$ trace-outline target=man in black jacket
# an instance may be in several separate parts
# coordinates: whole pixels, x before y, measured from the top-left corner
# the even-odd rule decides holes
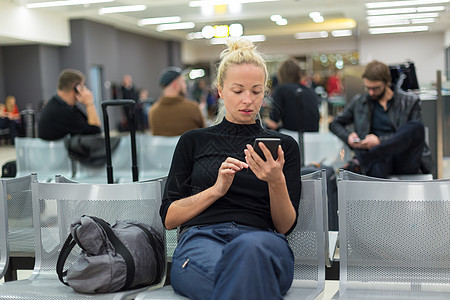
[[[355,153],[355,158],[343,168],[358,172],[374,177],[386,178],[392,174],[417,174],[421,168],[422,156],[423,152],[428,150],[424,140],[424,128],[421,113],[421,101],[417,95],[399,90],[393,91],[391,87],[391,77],[389,67],[384,63],[377,61],[373,61],[368,64],[362,77],[367,93],[354,96],[352,101],[341,114],[337,116],[329,126],[330,130],[353,149]],[[430,172],[430,169],[421,171]],[[349,125],[353,125],[350,129]]]
[[[46,140],[56,140],[61,139],[68,134],[74,135],[77,134],[96,134],[100,133],[100,129],[101,123],[95,105],[92,92],[84,85],[85,81],[85,75],[78,70],[70,69],[65,69],[59,74],[57,93],[49,100],[41,114],[38,126],[39,132],[39,137]],[[84,107],[86,112],[82,112],[77,106],[78,102]]]

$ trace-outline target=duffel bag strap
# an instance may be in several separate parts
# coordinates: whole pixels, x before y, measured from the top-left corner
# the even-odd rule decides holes
[[[150,244],[153,249],[155,256],[157,271],[157,275],[156,277],[158,281],[162,278],[163,267],[162,264],[161,259],[158,259],[164,255],[161,251],[162,249],[163,251],[164,247],[159,247],[155,238],[151,232],[150,230],[149,230],[145,227],[139,224],[132,224],[134,225],[141,229],[147,236],[149,240]]]
[[[102,227],[106,234],[109,240],[115,249],[117,253],[121,255],[125,262],[127,270],[126,280],[124,285],[120,290],[125,290],[129,288],[132,284],[135,276],[135,263],[133,258],[130,252],[126,247],[120,240],[116,235],[112,229],[109,223],[97,217],[89,216],[89,217]]]
[[[70,233],[64,244],[58,257],[56,268],[56,271],[59,279],[63,284],[68,285],[69,285],[64,279],[67,275],[67,270],[63,270],[65,262],[71,251],[74,247],[76,243],[71,234]]]

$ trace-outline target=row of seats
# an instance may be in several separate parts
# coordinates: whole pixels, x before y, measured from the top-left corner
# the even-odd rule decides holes
[[[50,181],[54,178],[55,174],[59,174],[77,181],[92,183],[106,183],[107,179],[105,166],[94,167],[84,165],[71,159],[64,144],[64,140],[52,141],[47,141],[36,138],[16,138],[15,143],[17,167],[17,177],[21,177],[32,173],[37,173],[39,177],[38,181]],[[154,136],[142,134],[137,136],[136,141],[138,160],[139,179],[146,179],[157,178],[167,175],[170,165],[174,150],[178,141],[179,137],[172,137]],[[129,135],[120,137],[119,144],[112,154],[112,163],[115,182],[131,182],[132,178],[131,139]]]
[[[161,201],[161,180],[155,180],[118,184],[79,184],[60,176],[53,182],[40,182],[36,180],[37,176],[34,174],[19,178],[1,180],[1,201],[3,205],[0,210],[0,217],[5,216],[0,227],[1,267],[5,268],[9,261],[9,255],[31,255],[23,252],[29,250],[30,245],[35,245],[34,253],[36,260],[33,275],[26,280],[12,281],[0,285],[0,295],[17,299],[75,299],[126,299],[132,297],[147,299],[154,299],[154,295],[139,294],[145,289],[106,295],[81,295],[59,282],[55,270],[58,254],[69,232],[70,223],[74,217],[86,214],[100,217],[111,223],[119,219],[133,219],[150,224],[156,228],[165,236],[163,227],[159,215],[159,208]],[[323,290],[325,278],[325,233],[323,229],[323,200],[321,171],[302,176],[303,188],[299,211],[299,221],[294,231],[289,237],[289,242],[295,254],[296,265],[294,285],[287,295],[293,299],[313,299]],[[12,213],[20,208],[16,201],[24,198],[33,205],[31,211],[22,207],[21,213]],[[167,258],[172,255],[168,249],[176,246],[176,240],[166,240]],[[8,248],[8,241],[21,240],[22,244],[28,242],[27,247],[18,249],[19,244],[10,243]],[[22,220],[24,226],[12,227],[14,219]],[[169,291],[174,297],[179,298],[168,286],[158,292]],[[164,277],[160,283],[150,288],[155,289],[161,287],[165,281]],[[73,261],[77,257],[71,256],[67,262]]]
[[[26,175],[35,172],[39,175],[39,181],[45,181],[52,180],[55,174],[60,174],[66,177],[79,181],[95,183],[106,183],[106,170],[104,166],[98,167],[89,167],[70,159],[63,140],[55,141],[46,141],[35,138],[16,138],[17,177]],[[175,148],[179,137],[152,136],[147,134],[139,134],[136,139],[137,147],[139,179],[149,179],[167,175]],[[343,165],[345,161],[349,159],[350,151],[338,138],[331,133],[303,133],[305,164],[316,163],[322,163],[337,168]],[[132,182],[131,167],[132,162],[131,155],[131,141],[130,136],[122,136],[118,147],[112,154],[112,163],[115,182]],[[298,140],[298,133],[285,131],[285,132]]]
[[[339,215],[340,273],[339,291],[334,299],[450,299],[450,180],[407,181],[381,180],[340,170],[338,184]],[[1,194],[0,220],[5,220],[0,226],[0,268],[8,266],[9,255],[25,255],[16,241],[34,241],[36,262],[33,274],[29,279],[4,283],[0,287],[0,295],[17,299],[122,299],[130,298],[143,299],[184,299],[174,293],[170,286],[163,286],[164,278],[154,287],[107,295],[80,295],[58,281],[55,270],[57,256],[68,233],[70,221],[73,217],[85,214],[98,216],[110,222],[120,219],[134,219],[151,224],[165,236],[158,212],[161,200],[161,180],[116,184],[77,184],[61,177],[54,183],[37,182],[35,174],[20,178],[1,180],[0,190]],[[314,299],[323,291],[325,284],[325,266],[327,258],[326,201],[326,186],[324,170],[302,176],[302,190],[297,228],[287,237],[295,257],[295,280],[285,299]],[[176,234],[171,230],[166,241],[168,261],[176,244]]]

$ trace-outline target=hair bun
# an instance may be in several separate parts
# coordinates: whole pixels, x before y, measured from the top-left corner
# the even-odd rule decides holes
[[[222,58],[228,54],[229,54],[236,51],[244,52],[248,51],[251,52],[255,50],[256,48],[254,44],[251,41],[244,38],[228,38],[227,43],[228,49],[224,50],[221,54],[221,58]]]

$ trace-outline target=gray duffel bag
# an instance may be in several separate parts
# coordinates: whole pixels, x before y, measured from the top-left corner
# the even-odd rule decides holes
[[[85,293],[106,293],[127,290],[157,283],[162,279],[165,260],[164,242],[160,234],[152,226],[134,221],[118,221],[112,226],[102,219],[91,216],[83,216],[71,224],[70,233],[59,255],[56,268],[58,276],[61,282],[73,288],[76,292]],[[69,266],[67,270],[63,270],[67,259],[76,243],[82,250],[77,259]]]

